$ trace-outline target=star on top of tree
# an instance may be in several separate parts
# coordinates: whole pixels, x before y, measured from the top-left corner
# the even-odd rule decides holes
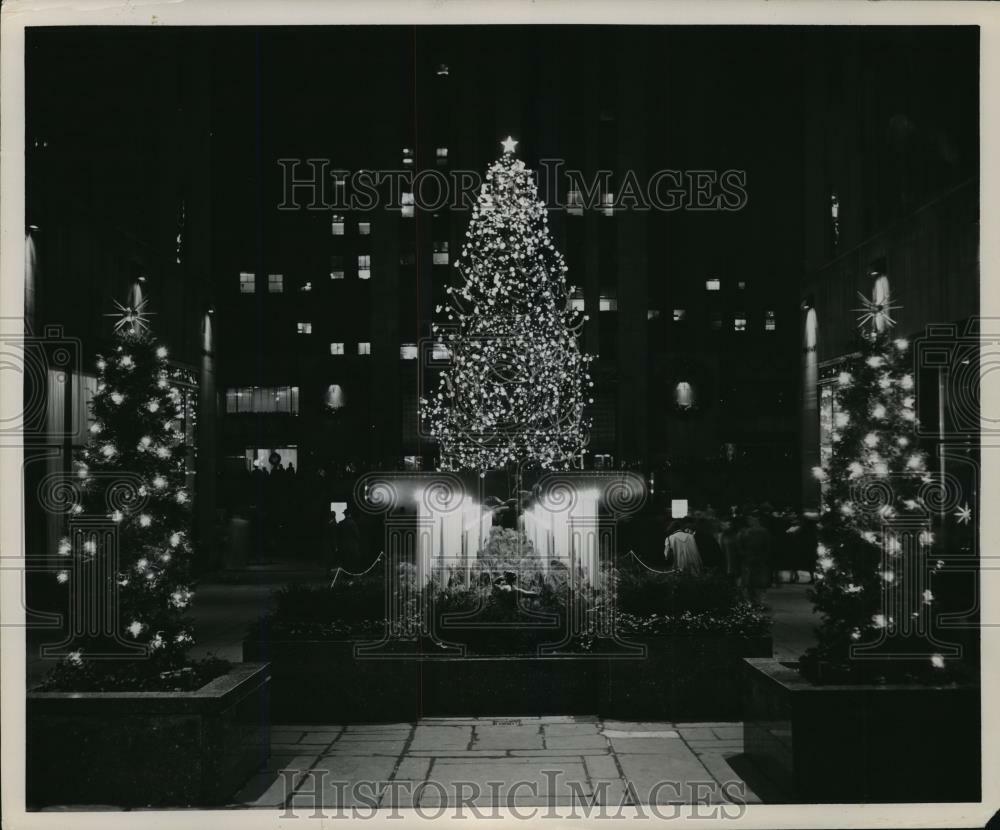
[[[127,327],[127,333],[142,335],[149,327],[148,317],[154,313],[145,311],[147,299],[140,299],[134,307],[122,304],[115,299],[114,303],[118,310],[104,315],[111,317],[120,317],[114,325],[114,329],[117,334]]]
[[[858,327],[862,328],[870,323],[879,330],[886,326],[895,326],[896,322],[890,313],[903,307],[893,302],[893,298],[887,293],[881,301],[869,298],[861,292],[857,292],[863,306],[852,310],[860,313],[858,319]]]
[[[509,135],[505,140],[501,141],[501,144],[503,148],[505,153],[514,153],[516,145],[520,143]]]

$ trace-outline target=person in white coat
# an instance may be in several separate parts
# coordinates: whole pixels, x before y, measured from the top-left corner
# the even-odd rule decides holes
[[[702,562],[695,539],[695,529],[692,522],[681,521],[672,526],[669,530],[665,541],[664,556],[668,568],[695,575],[700,575],[702,568]]]

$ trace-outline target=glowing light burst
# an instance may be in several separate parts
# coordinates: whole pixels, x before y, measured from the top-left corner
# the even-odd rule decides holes
[[[102,316],[119,317],[118,321],[114,325],[114,332],[119,333],[125,333],[139,335],[145,334],[149,329],[149,323],[148,318],[155,313],[146,311],[147,299],[141,299],[134,307],[125,305],[117,301],[113,301],[118,311],[105,314]]]
[[[954,515],[959,524],[970,524],[972,516],[972,511],[967,502],[963,507],[959,508]]]
[[[857,292],[863,306],[853,309],[858,314],[858,328],[863,328],[870,324],[874,330],[880,330],[884,325],[895,326],[897,321],[891,316],[892,312],[901,309],[901,305],[894,303],[891,295],[887,293],[884,298],[880,301],[867,297],[862,292]]]
[[[512,155],[514,139],[507,139],[504,155],[488,169],[457,263],[458,284],[448,288],[449,304],[439,309],[448,322],[433,327],[438,342],[447,349],[451,357],[435,393],[421,400],[421,414],[432,436],[441,444],[441,469],[494,469],[526,461],[546,469],[566,469],[585,453],[587,423],[583,410],[594,400],[588,366],[592,357],[581,353],[576,341],[586,318],[569,302],[573,287],[567,285],[565,261],[551,240],[545,203],[539,199],[531,170]]]

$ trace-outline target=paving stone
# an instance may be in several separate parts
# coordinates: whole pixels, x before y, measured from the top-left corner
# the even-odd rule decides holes
[[[339,731],[311,731],[304,734],[298,743],[307,744],[318,744],[329,743],[336,739],[342,733]]]
[[[671,730],[642,731],[642,730],[629,731],[623,730],[609,730],[607,729],[600,733],[609,738],[675,738],[679,740],[680,736],[678,732]]]
[[[536,757],[540,758],[555,757],[560,757],[572,755],[576,759],[586,756],[593,755],[607,755],[610,749],[606,745],[600,748],[584,748],[558,749],[556,748],[524,750],[510,750],[509,755],[515,757]]]
[[[582,756],[575,754],[569,754],[568,750],[558,751],[554,751],[543,755],[536,751],[526,750],[521,751],[511,751],[511,754],[503,759],[505,762],[528,763],[537,763],[541,761],[551,765],[556,765],[566,763],[578,763],[582,761]]]
[[[396,758],[372,756],[327,755],[321,758],[313,769],[303,777],[299,790],[293,797],[291,807],[296,808],[309,808],[319,801],[324,812],[334,810],[339,806],[354,806],[367,807],[365,798],[360,796],[351,786],[357,782],[374,782],[380,785],[389,780],[396,763]],[[309,795],[311,789],[315,789],[319,792],[317,797]],[[367,796],[371,793],[366,792],[362,796]]]
[[[576,748],[583,749],[587,748],[594,749],[602,749],[608,747],[608,741],[604,736],[596,734],[591,735],[586,734],[576,736],[572,735],[546,737],[545,746],[548,749],[563,749]]]
[[[717,738],[711,728],[690,728],[683,726],[679,726],[678,730],[682,738],[686,740],[714,740]]]
[[[676,725],[670,722],[652,722],[648,721],[638,722],[611,720],[604,720],[602,726],[605,731],[612,730],[633,732],[638,731],[670,731],[675,730]]]
[[[345,731],[349,733],[364,732],[380,732],[387,731],[396,732],[394,731],[408,732],[412,729],[414,725],[409,723],[382,723],[378,724],[351,724],[345,727]]]
[[[743,730],[742,726],[729,726],[725,727],[714,727],[712,730],[716,737],[722,739],[738,739],[742,741],[743,735]]]
[[[586,768],[591,779],[618,779],[621,775],[614,757],[610,755],[604,755],[602,756],[589,756],[584,759]]]
[[[344,724],[282,724],[272,726],[272,731],[300,731],[304,732],[315,731],[340,731],[346,728]]]
[[[373,756],[377,755],[382,756],[386,755],[399,756],[403,751],[406,744],[406,740],[370,740],[355,742],[337,742],[322,751],[324,755],[342,755]]]
[[[686,753],[691,754],[691,750],[687,748],[683,741],[675,738],[664,737],[658,738],[622,738],[614,737],[610,739],[613,752],[619,755],[623,753],[634,754],[654,755],[672,752],[671,747],[678,747]]]
[[[524,798],[542,796],[573,796],[568,783],[573,780],[583,793],[590,793],[584,765],[580,761],[559,763],[556,767],[537,758],[534,763],[523,763],[507,761],[457,763],[440,759],[434,766],[430,778],[443,786],[450,801],[454,801],[457,795],[455,786],[459,782],[473,782],[479,786],[481,794],[474,803],[493,803],[495,792],[502,798],[517,797],[519,790]],[[492,789],[487,785],[491,782],[500,782],[501,786]],[[428,794],[428,803],[433,803],[434,796]],[[440,802],[440,792],[435,795]],[[420,805],[426,801],[421,797]]]
[[[433,758],[405,757],[399,764],[393,776],[394,780],[422,781],[426,778],[432,762]]]
[[[302,730],[289,730],[272,728],[270,732],[270,739],[271,743],[286,744],[293,744],[299,742],[306,732]]]
[[[416,749],[467,748],[472,738],[472,726],[425,726],[421,724],[415,728],[411,748]]]
[[[458,759],[467,758],[507,758],[508,752],[502,749],[482,750],[469,750],[454,748],[430,749],[414,749],[410,748],[406,753],[406,757],[454,758]]]
[[[690,749],[678,741],[635,741],[646,746],[657,742],[662,750],[657,753],[623,753],[618,749],[618,759],[626,779],[633,787],[641,803],[669,804],[674,803],[692,803],[695,797],[710,789],[715,790],[719,787],[714,779]],[[699,783],[702,789],[695,789]]]
[[[555,735],[578,735],[597,734],[601,725],[596,722],[582,723],[558,723],[544,724],[543,729],[546,736]]]
[[[743,724],[739,722],[679,722],[675,724],[675,727],[683,729],[686,728],[706,728],[729,727],[739,727]]]
[[[472,748],[483,749],[544,749],[543,737],[537,725],[519,727],[477,727],[475,731],[476,738]]]

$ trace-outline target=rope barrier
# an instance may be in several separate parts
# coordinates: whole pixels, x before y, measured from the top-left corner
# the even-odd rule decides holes
[[[333,589],[341,573],[345,573],[350,577],[360,577],[366,575],[373,570],[378,563],[383,560],[384,551],[379,553],[378,557],[373,562],[366,570],[360,573],[356,573],[350,572],[343,568],[338,566],[334,574],[332,581],[330,585],[330,589]]]

